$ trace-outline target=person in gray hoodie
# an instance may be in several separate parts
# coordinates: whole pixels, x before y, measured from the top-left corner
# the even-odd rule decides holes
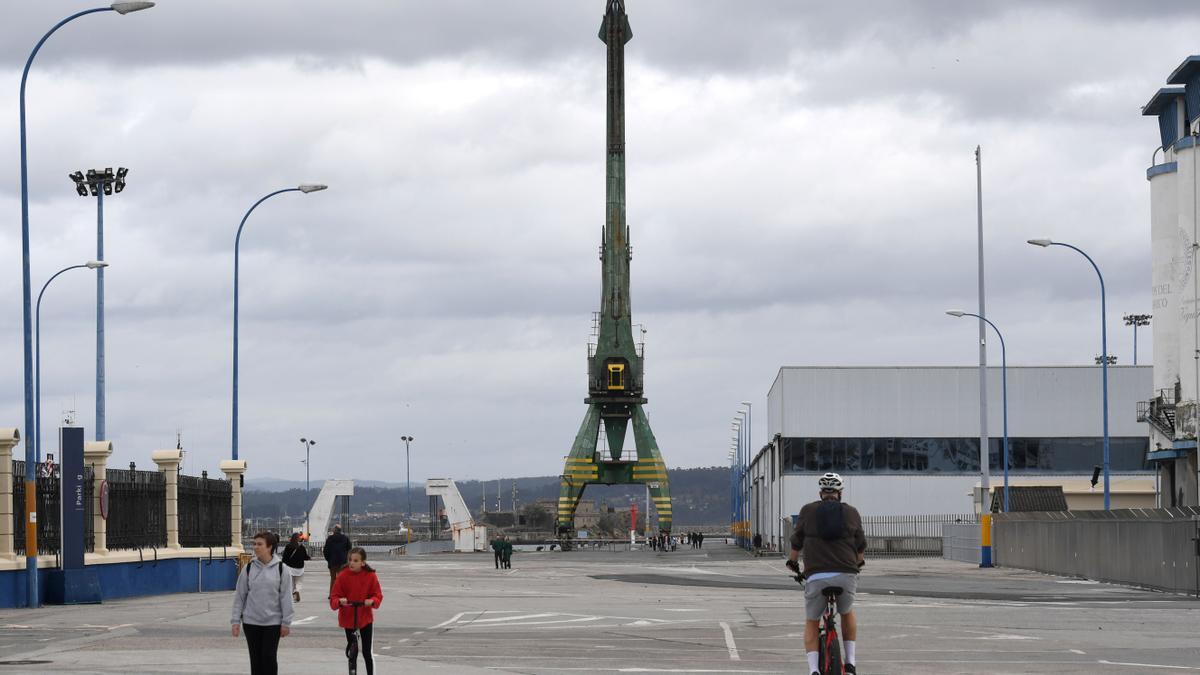
[[[282,560],[274,553],[279,537],[273,533],[264,531],[256,534],[253,539],[254,557],[238,574],[231,616],[232,636],[239,637],[239,627],[243,627],[248,645],[252,675],[278,675],[277,653],[279,640],[289,635],[294,613],[290,576],[283,571]]]

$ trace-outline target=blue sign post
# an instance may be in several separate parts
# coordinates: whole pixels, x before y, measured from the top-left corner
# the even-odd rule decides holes
[[[84,430],[79,427],[64,427],[60,429],[61,473],[60,481],[61,527],[61,538],[60,547],[62,568],[49,572],[46,602],[50,604],[77,604],[101,602],[101,593],[98,575],[85,567],[84,560],[85,545]]]

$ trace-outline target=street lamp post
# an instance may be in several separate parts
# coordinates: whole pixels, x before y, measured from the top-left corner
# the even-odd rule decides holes
[[[744,484],[746,499],[743,505],[744,511],[744,519],[749,523],[751,519],[751,480],[749,467],[753,457],[752,434],[752,404],[748,401],[740,401],[741,405],[746,407],[746,422],[743,426],[745,441],[745,451],[744,455],[745,465],[745,473]],[[748,536],[753,537],[753,530],[757,528],[757,522],[747,531]]]
[[[127,168],[119,167],[114,175],[112,167],[103,170],[89,169],[86,175],[81,171],[77,171],[69,176],[75,184],[77,194],[83,197],[92,196],[96,198],[97,208],[97,260],[104,260],[103,211],[104,196],[122,192],[126,183]],[[100,441],[106,438],[105,352],[104,271],[102,267],[97,270],[96,305],[96,331],[95,440]]]
[[[1134,337],[1133,346],[1133,366],[1138,364],[1137,356],[1138,352],[1137,331],[1138,327],[1149,325],[1152,315],[1148,314],[1132,314],[1122,316],[1126,326],[1133,326],[1133,333]]]
[[[233,357],[232,380],[232,427],[231,448],[233,461],[238,459],[238,376],[239,354],[238,345],[239,279],[240,238],[247,220],[252,212],[263,202],[273,196],[287,192],[297,191],[305,194],[326,189],[327,185],[319,184],[303,184],[296,187],[277,190],[266,195],[253,204],[246,213],[238,227],[235,239],[235,257],[233,307]]]
[[[733,531],[733,525],[736,521],[736,487],[736,472],[735,467],[736,445],[731,443],[730,449],[727,455],[730,467],[729,492],[730,502],[730,511],[729,515],[730,519],[731,531]],[[733,532],[736,536],[736,532]]]
[[[35,431],[33,443],[35,452],[35,459],[37,464],[41,464],[42,449],[40,433],[42,426],[42,420],[40,410],[41,405],[40,364],[41,351],[40,346],[40,308],[43,295],[52,281],[60,275],[70,270],[83,268],[97,270],[98,272],[109,264],[103,261],[90,261],[83,264],[69,266],[60,270],[50,277],[42,287],[37,297],[35,313],[35,346],[36,356],[35,379],[36,392],[35,415]]]
[[[1102,374],[1103,461],[1104,493],[1104,507],[1106,511],[1110,510],[1110,451],[1108,397],[1108,380],[1107,373],[1109,362],[1107,349],[1106,312],[1106,298],[1104,280],[1099,268],[1091,257],[1078,247],[1066,243],[1053,241],[1049,239],[1031,239],[1026,242],[1039,247],[1060,246],[1074,250],[1085,258],[1090,263],[1097,274],[1100,283],[1101,299],[1102,358],[1101,362]]]
[[[408,523],[408,527],[411,533],[412,521],[411,490],[411,477],[409,456],[410,444],[415,438],[406,435],[401,437],[401,440],[404,441],[406,449],[406,493],[408,505],[408,511],[407,515]],[[485,509],[486,507],[486,498],[485,500]]]
[[[311,505],[310,484],[310,457],[311,447],[317,444],[315,440],[301,438],[300,442],[306,446],[306,457],[304,461],[306,468],[306,482],[305,501],[306,511],[304,532],[306,537],[310,537],[310,509]]]
[[[993,322],[977,314],[959,310],[947,310],[946,314],[956,317],[968,316],[980,319],[994,330],[1000,341],[1002,361],[1002,376],[1003,444],[1002,448],[1003,452],[1004,489],[1003,494],[1003,512],[1008,513],[1010,508],[1009,497],[1009,449],[1007,391],[1006,356],[1006,348],[1004,339],[1002,334]]]
[[[153,2],[118,2],[106,7],[93,8],[75,13],[58,22],[37,41],[24,66],[19,92],[19,128],[22,274],[23,328],[24,416],[26,433],[35,426],[35,407],[33,397],[33,351],[29,232],[28,171],[26,126],[26,85],[33,61],[46,40],[61,27],[73,20],[94,13],[114,11],[121,15],[155,6]],[[40,606],[38,589],[36,511],[35,445],[26,442],[26,570],[27,602],[29,607]]]
[[[746,470],[746,464],[745,457],[746,453],[745,434],[746,411],[738,411],[733,419],[733,442],[738,444],[738,510],[737,515],[738,531],[742,533],[740,545],[745,546],[749,544],[749,534],[745,519],[746,501],[749,495],[745,488]]]

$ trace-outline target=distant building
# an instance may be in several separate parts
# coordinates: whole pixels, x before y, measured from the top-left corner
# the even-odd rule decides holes
[[[597,510],[595,500],[581,499],[576,509],[574,521],[574,530],[594,530],[599,523],[601,514]],[[547,509],[552,514],[557,513],[557,498],[538,498],[536,503]]]
[[[978,367],[781,367],[768,395],[768,444],[756,452],[750,467],[748,505],[751,533],[762,533],[765,543],[780,546],[790,534],[792,518],[805,503],[817,499],[817,478],[826,471],[840,472],[846,481],[844,499],[866,515],[973,514],[980,480]],[[1094,467],[1102,464],[1101,368],[1093,366],[1008,367],[1010,485],[1061,486],[1071,508],[1101,508],[1102,485],[1089,486]],[[1136,421],[1136,403],[1151,387],[1150,366],[1109,366],[1111,495],[1113,508],[1155,506],[1155,476],[1148,457],[1147,429]],[[988,420],[991,488],[1003,486],[1001,368],[988,367]]]
[[[601,513],[597,510],[595,500],[580,500],[575,512],[574,524],[575,530],[595,530],[599,524]]]

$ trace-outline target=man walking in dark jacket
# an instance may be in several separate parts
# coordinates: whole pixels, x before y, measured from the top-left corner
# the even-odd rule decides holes
[[[503,540],[498,534],[495,539],[493,539],[490,545],[494,553],[494,561],[496,569],[500,569],[503,555]]]
[[[349,552],[352,546],[349,538],[342,533],[339,525],[334,525],[332,534],[327,538],[323,550],[323,554],[330,571],[330,594],[332,590],[333,584],[339,573],[347,566]]]
[[[866,542],[859,512],[854,507],[842,503],[843,480],[837,473],[826,473],[818,479],[820,500],[805,505],[800,512],[795,530],[791,538],[791,552],[786,565],[794,571],[800,571],[797,561],[802,551],[804,560],[806,617],[804,639],[809,668],[814,675],[818,675],[818,623],[825,607],[824,588],[841,587],[842,593],[837,598],[837,610],[843,619],[843,644],[845,651],[844,671],[849,675],[856,674],[856,648],[857,622],[853,610],[859,570],[862,566]]]

